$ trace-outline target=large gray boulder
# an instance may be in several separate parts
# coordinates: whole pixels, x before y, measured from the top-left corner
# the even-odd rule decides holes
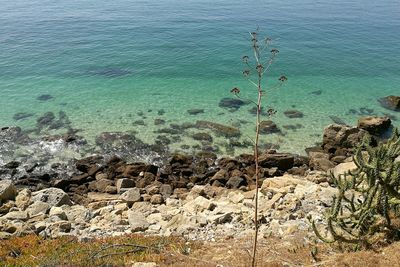
[[[56,188],[48,188],[35,192],[33,192],[32,195],[31,199],[33,202],[37,201],[41,201],[46,203],[50,205],[51,207],[56,206],[68,205],[72,205],[72,203],[68,195],[62,189]]]

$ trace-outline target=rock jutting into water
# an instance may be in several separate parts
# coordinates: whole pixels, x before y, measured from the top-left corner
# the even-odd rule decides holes
[[[400,96],[397,96],[391,95],[389,96],[388,96],[378,99],[378,101],[384,108],[396,111],[400,111]]]
[[[365,117],[359,118],[357,125],[358,128],[363,129],[374,135],[378,135],[378,136],[385,133],[390,128],[391,124],[391,120],[387,117],[382,117],[369,116]]]

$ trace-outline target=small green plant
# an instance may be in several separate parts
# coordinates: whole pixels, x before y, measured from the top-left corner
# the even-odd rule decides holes
[[[362,248],[369,248],[376,244],[389,242],[399,239],[400,235],[400,144],[400,137],[396,128],[391,138],[385,143],[379,143],[377,147],[370,147],[368,138],[364,140],[363,144],[358,147],[353,158],[354,162],[357,166],[356,170],[347,173],[336,177],[331,173],[332,182],[336,185],[338,192],[334,197],[332,207],[326,212],[327,235],[323,236],[317,227],[315,221],[312,221],[312,227],[317,237],[323,241],[329,243],[333,243],[338,242],[341,246],[346,245],[350,248],[356,250]]]
[[[279,52],[279,50],[275,48],[269,48],[272,42],[272,38],[266,37],[260,40],[259,35],[259,30],[250,33],[251,44],[253,55],[253,61],[251,61],[249,56],[243,56],[242,60],[246,67],[243,71],[243,75],[250,83],[256,87],[257,97],[257,101],[248,100],[256,106],[256,123],[255,138],[253,141],[254,145],[255,171],[255,182],[256,186],[255,195],[255,208],[254,217],[255,229],[252,258],[252,266],[256,265],[255,259],[256,257],[258,230],[258,189],[260,177],[260,169],[258,164],[259,160],[259,146],[260,126],[262,110],[262,99],[266,96],[266,92],[264,89],[263,80],[266,74],[269,70]],[[240,89],[236,87],[231,89],[231,93],[240,99]],[[280,86],[287,81],[287,77],[283,75],[278,79],[279,83],[276,87]],[[271,108],[266,111],[269,117],[275,114],[275,110]]]

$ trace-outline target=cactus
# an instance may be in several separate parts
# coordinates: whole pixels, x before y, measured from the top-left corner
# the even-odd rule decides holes
[[[396,223],[400,218],[400,162],[398,159],[400,156],[400,137],[399,132],[395,129],[391,138],[385,143],[380,143],[375,147],[370,147],[368,138],[364,139],[363,143],[356,149],[353,160],[357,167],[356,170],[347,173],[336,177],[331,173],[331,179],[338,191],[334,197],[332,206],[327,211],[325,215],[328,234],[324,237],[316,225],[315,219],[312,222],[312,227],[317,237],[323,241],[329,243],[333,243],[337,242],[343,245],[347,244],[352,248],[356,249],[363,248],[368,248],[380,242],[388,242],[400,238],[400,224]]]

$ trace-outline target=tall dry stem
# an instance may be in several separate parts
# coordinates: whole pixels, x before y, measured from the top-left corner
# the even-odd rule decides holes
[[[249,61],[251,59],[247,56],[243,56],[242,60],[248,68],[243,71],[243,74],[246,79],[257,88],[257,101],[250,100],[256,107],[256,127],[254,143],[255,178],[255,183],[256,187],[255,194],[254,227],[255,225],[254,240],[252,254],[252,259],[251,266],[256,266],[256,258],[258,234],[258,190],[260,178],[259,153],[259,148],[260,128],[262,109],[262,98],[266,95],[262,88],[263,88],[263,79],[266,72],[267,72],[274,61],[279,51],[275,48],[270,50],[269,56],[265,61],[264,52],[268,49],[271,42],[271,38],[265,38],[262,44],[260,44],[258,36],[258,30],[250,33],[252,50],[254,54],[254,61],[252,66]],[[235,96],[239,98],[240,89],[236,87],[231,90],[231,91]],[[279,79],[279,86],[288,79],[283,74]],[[268,116],[272,116],[276,112],[272,109],[268,109],[267,112]],[[255,73],[255,82],[250,78],[253,73]]]

